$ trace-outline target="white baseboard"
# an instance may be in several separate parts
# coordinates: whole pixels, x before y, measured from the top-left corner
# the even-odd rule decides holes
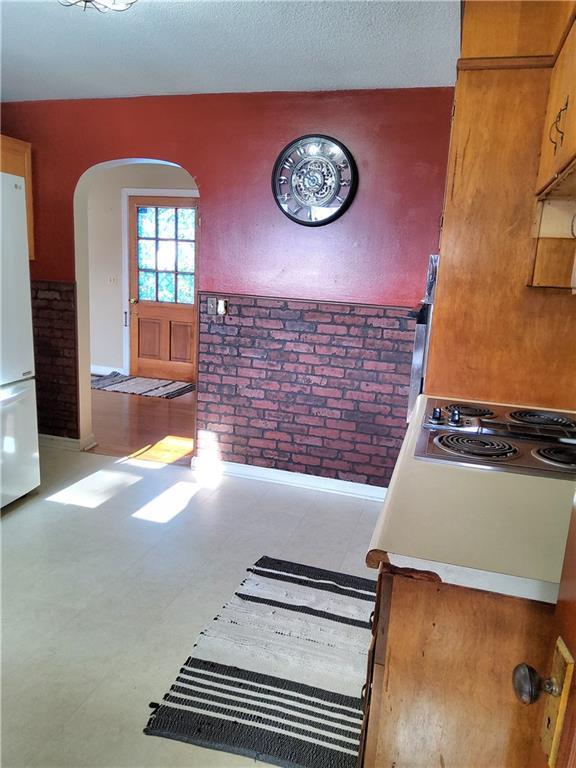
[[[232,462],[222,462],[218,465],[224,475],[225,475],[276,483],[349,496],[377,501],[383,501],[387,492],[387,488],[312,475]],[[191,465],[193,470],[201,469],[201,458],[196,457],[192,459]]]
[[[73,451],[86,451],[96,446],[97,442],[94,435],[92,434],[82,439],[75,439],[43,434],[39,434],[39,443],[40,447],[50,447]]]
[[[90,370],[92,375],[108,375],[114,372],[118,372],[123,374],[128,375],[124,368],[119,366],[114,367],[95,365],[91,364]]]

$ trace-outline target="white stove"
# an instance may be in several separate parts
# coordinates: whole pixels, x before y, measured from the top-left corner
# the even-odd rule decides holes
[[[576,414],[528,408],[428,398],[414,453],[416,458],[440,462],[454,463],[486,469],[576,480]]]

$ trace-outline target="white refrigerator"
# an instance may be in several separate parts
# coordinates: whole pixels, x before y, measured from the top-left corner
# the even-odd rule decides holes
[[[0,451],[0,482],[2,507],[19,498],[38,486],[40,482],[32,321],[31,296],[29,269],[25,183],[24,178],[1,172],[0,223],[1,234],[0,267]]]

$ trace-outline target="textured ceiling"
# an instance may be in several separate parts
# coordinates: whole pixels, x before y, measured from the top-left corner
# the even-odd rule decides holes
[[[377,0],[222,0],[140,0],[126,13],[100,13],[61,6],[56,0],[1,0],[2,97],[3,101],[219,92],[289,91],[440,86],[453,84],[459,44],[460,2],[381,2]]]

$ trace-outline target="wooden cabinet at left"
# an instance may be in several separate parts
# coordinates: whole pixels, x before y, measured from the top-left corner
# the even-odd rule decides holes
[[[7,136],[0,135],[0,171],[20,176],[25,179],[27,207],[27,217],[29,252],[29,259],[34,261],[34,240],[33,219],[32,184],[31,145],[27,142]]]

